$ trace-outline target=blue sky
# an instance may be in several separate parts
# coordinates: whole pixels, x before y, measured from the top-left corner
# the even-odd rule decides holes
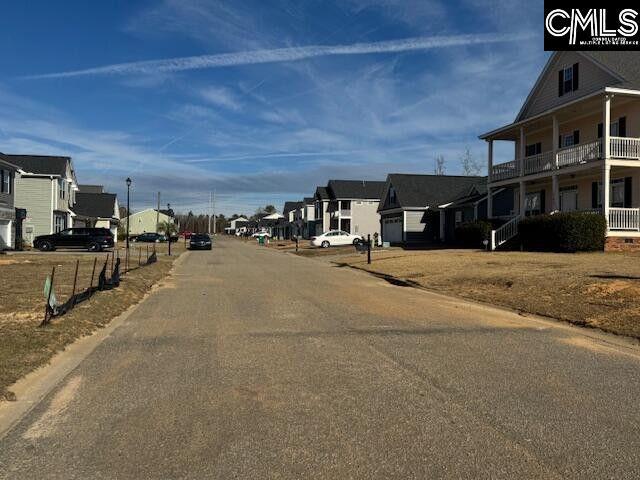
[[[330,178],[383,180],[389,172],[433,173],[435,155],[445,156],[447,174],[460,173],[460,157],[467,146],[478,159],[485,159],[486,147],[477,135],[512,121],[548,56],[542,49],[542,2],[495,0],[335,0],[189,0],[66,2],[5,2],[0,23],[0,151],[7,153],[63,154],[73,156],[80,183],[99,183],[122,196],[125,177],[132,176],[134,209],[152,206],[157,190],[179,211],[207,211],[209,191],[216,189],[218,210],[225,214],[250,213],[263,204],[302,199]]]

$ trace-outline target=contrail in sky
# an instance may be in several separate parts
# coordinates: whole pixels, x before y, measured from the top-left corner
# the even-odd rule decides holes
[[[85,69],[27,76],[23,78],[36,79],[59,78],[100,75],[152,74],[202,69],[271,63],[288,62],[317,57],[407,52],[468,45],[521,41],[532,37],[534,33],[515,33],[509,34],[488,33],[445,36],[420,37],[368,43],[358,43],[347,45],[318,45],[249,51],[132,62],[107,65]]]

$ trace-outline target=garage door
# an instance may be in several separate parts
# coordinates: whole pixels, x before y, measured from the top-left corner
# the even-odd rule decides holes
[[[383,242],[396,243],[401,243],[403,239],[402,230],[402,226],[403,226],[401,217],[394,217],[394,218],[383,219],[383,231],[382,235],[383,239]]]

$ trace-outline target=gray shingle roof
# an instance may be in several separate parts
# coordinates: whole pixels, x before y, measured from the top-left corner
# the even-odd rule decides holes
[[[395,190],[399,207],[428,207],[435,208],[468,193],[473,186],[486,182],[486,177],[472,176],[428,175],[402,174],[389,174],[388,181]]]
[[[283,211],[283,215],[285,215],[285,216],[290,212],[297,209],[301,202],[286,201],[284,205]]]
[[[581,53],[623,78],[623,83],[614,86],[624,88],[636,89],[640,88],[640,51],[586,51]]]
[[[27,173],[50,175],[66,176],[67,164],[71,161],[70,157],[56,156],[26,155],[4,155],[10,163],[12,163],[18,166]]]
[[[327,188],[332,198],[339,199],[380,199],[383,194],[386,183],[385,181],[348,180],[330,180]]]
[[[330,196],[326,187],[318,186],[316,190],[315,197],[316,199],[323,200],[327,200],[331,197]]]
[[[303,201],[303,203],[309,205],[309,204],[313,204],[314,200],[315,200],[314,197],[305,197]]]
[[[80,192],[85,193],[105,193],[104,191],[104,187],[101,185],[78,185],[78,188]]]
[[[78,191],[80,192],[76,192],[76,202],[73,208],[74,213],[81,217],[98,218],[112,218],[114,215],[116,198],[116,194],[106,193],[86,193]]]

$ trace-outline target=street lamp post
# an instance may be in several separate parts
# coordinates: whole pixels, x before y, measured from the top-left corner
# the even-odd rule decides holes
[[[126,267],[128,271],[129,248],[129,235],[130,213],[130,187],[132,182],[131,178],[127,177],[126,181],[127,189],[127,214],[126,235],[125,239],[126,245]]]
[[[169,219],[167,222],[167,229],[168,245],[168,255],[171,256],[171,239],[170,218],[171,220],[170,213],[170,203],[167,203],[167,214]]]

